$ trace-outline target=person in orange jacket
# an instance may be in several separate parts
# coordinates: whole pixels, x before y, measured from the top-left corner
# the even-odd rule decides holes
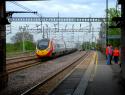
[[[109,52],[109,45],[107,45],[105,53],[106,53],[106,59],[107,59]]]
[[[111,65],[110,61],[111,57],[111,53],[110,55],[111,48],[109,43],[106,48],[106,63],[107,65]]]
[[[117,64],[118,64],[120,53],[117,47],[113,50],[114,63]]]
[[[112,63],[113,52],[113,48],[111,44],[110,46],[109,52],[110,56],[110,64],[112,64],[111,61]]]

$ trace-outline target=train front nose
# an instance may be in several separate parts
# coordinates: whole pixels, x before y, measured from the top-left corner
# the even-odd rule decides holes
[[[43,50],[37,50],[36,53],[36,55],[40,57],[44,57],[47,56],[48,52],[49,51]]]

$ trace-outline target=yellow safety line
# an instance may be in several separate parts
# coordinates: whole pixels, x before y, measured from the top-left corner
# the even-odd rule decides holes
[[[90,81],[93,81],[97,70],[98,58],[98,57],[97,50],[93,57],[94,59],[95,57],[95,67],[93,68],[94,70],[91,76]]]
[[[94,70],[93,79],[95,75],[97,70],[98,62],[98,54],[96,50],[96,62]]]
[[[95,75],[97,70],[98,62],[98,53],[96,51],[96,62],[94,74]]]
[[[96,51],[96,66],[98,63],[98,55]]]

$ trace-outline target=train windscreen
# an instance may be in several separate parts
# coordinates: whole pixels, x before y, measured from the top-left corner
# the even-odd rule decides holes
[[[47,39],[41,39],[43,40],[39,40],[37,46],[38,49],[43,50],[47,48],[49,43],[49,40]]]

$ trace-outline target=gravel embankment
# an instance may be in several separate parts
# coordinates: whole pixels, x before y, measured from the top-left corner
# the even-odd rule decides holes
[[[38,83],[42,80],[44,79],[53,72],[54,72],[60,69],[64,66],[70,64],[75,60],[79,58],[83,55],[84,55],[85,52],[77,52],[64,56],[54,59],[50,61],[45,62],[41,64],[28,68],[17,72],[11,73],[9,76],[8,83],[8,87],[4,90],[0,92],[0,95],[19,95],[26,90],[30,88],[34,85]]]

